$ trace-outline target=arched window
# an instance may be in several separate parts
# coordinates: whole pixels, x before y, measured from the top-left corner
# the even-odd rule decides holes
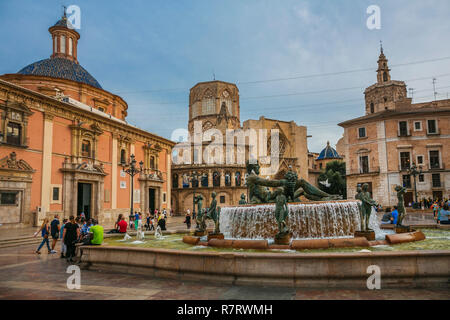
[[[172,179],[172,187],[174,188],[178,188],[178,174],[173,174]]]
[[[183,188],[189,188],[189,178],[186,174],[184,175],[183,176]]]
[[[81,149],[83,158],[84,157],[91,157],[91,144],[89,140],[83,140],[82,143],[82,147]]]
[[[225,186],[231,186],[231,174],[230,172],[226,172],[225,175]]]
[[[61,35],[60,42],[60,49],[62,50],[59,50],[63,53],[66,53],[66,39],[64,35]]]
[[[383,81],[386,82],[388,81],[388,77],[386,72],[384,72],[383,75]]]
[[[216,171],[216,172],[213,173],[213,186],[216,187],[220,187],[220,173]]]
[[[199,186],[199,181],[197,177],[193,177],[191,181],[192,181],[192,187],[194,188],[198,188]]]
[[[121,149],[120,162],[121,164],[125,164],[126,162],[126,151],[125,149]]]
[[[374,113],[374,105],[373,101],[370,105],[370,112],[373,113]]]
[[[237,171],[235,174],[235,185],[237,186],[241,186],[241,172]]]
[[[73,39],[71,38],[69,38],[69,55],[71,55],[72,57],[73,53]]]
[[[202,176],[201,181],[201,186],[204,187],[208,187],[208,174],[206,173]]]

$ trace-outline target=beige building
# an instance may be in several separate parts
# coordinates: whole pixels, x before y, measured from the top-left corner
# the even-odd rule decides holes
[[[241,127],[240,120],[239,90],[235,84],[219,81],[197,83],[190,91],[188,132],[194,141],[202,141],[194,148],[192,144],[173,159],[179,158],[190,159],[189,163],[184,162],[172,165],[172,195],[171,204],[175,213],[182,214],[188,209],[192,212],[193,208],[193,195],[202,194],[204,201],[203,207],[209,206],[212,191],[217,193],[217,200],[220,206],[237,205],[242,194],[247,195],[247,189],[245,185],[245,161],[249,159],[251,140],[247,137],[244,141],[234,140],[234,147],[232,152],[227,152],[226,147],[227,130],[236,132],[254,129],[256,133],[261,129],[267,129],[267,140],[258,134],[256,136],[255,145],[259,147],[264,143],[268,151],[262,155],[255,149],[255,155],[261,163],[261,169],[267,168],[271,165],[264,165],[265,158],[271,154],[271,144],[270,133],[273,128],[279,130],[279,136],[280,154],[279,167],[275,174],[263,175],[265,177],[283,177],[290,166],[306,179],[308,179],[307,136],[306,127],[299,126],[292,121],[288,122],[261,117],[257,120],[246,120]],[[216,157],[221,152],[224,156],[221,163],[210,161],[205,156],[205,152],[213,143],[204,140],[204,133],[211,129],[215,129],[222,134],[223,140],[216,145],[211,157]],[[231,153],[235,161],[226,161]],[[193,178],[193,173],[197,173],[198,179]],[[200,130],[202,138],[195,134]],[[214,137],[210,141],[216,141]]]
[[[390,71],[387,60],[382,50],[378,61],[377,82],[365,90],[365,115],[339,124],[344,128],[343,148],[345,153],[347,176],[347,190],[348,198],[354,198],[358,184],[368,183],[374,199],[384,206],[392,206],[398,203],[394,189],[396,185],[401,185],[406,187],[408,191],[405,197],[405,204],[413,203],[414,198],[414,178],[408,171],[415,163],[421,170],[421,174],[416,176],[416,184],[418,200],[431,197],[437,199],[448,198],[450,194],[450,157],[449,153],[450,141],[450,100],[444,100],[413,104],[412,99],[407,97],[406,84],[402,81],[391,80]]]

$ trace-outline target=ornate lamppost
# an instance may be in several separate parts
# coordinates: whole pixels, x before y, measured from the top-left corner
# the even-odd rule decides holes
[[[419,169],[414,162],[411,167],[408,170],[408,175],[413,176],[414,180],[414,190],[415,198],[414,203],[415,201],[414,207],[416,208],[418,204],[417,197],[416,177],[416,176],[422,174],[422,170],[420,166]]]
[[[131,164],[127,165],[124,163],[121,164],[124,172],[131,176],[131,198],[130,211],[130,215],[133,215],[133,206],[134,186],[134,176],[142,172],[143,170],[143,161],[139,161],[139,168],[136,167],[137,160],[136,162],[135,157],[133,153],[130,157],[130,163]]]

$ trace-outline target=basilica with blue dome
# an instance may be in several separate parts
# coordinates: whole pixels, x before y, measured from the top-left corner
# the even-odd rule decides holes
[[[100,84],[78,61],[78,42],[81,36],[72,25],[64,12],[63,16],[48,29],[51,36],[51,57],[27,65],[16,73],[0,75],[0,199],[8,199],[8,205],[0,204],[0,219],[3,228],[41,225],[43,220],[58,214],[62,219],[84,213],[85,217],[94,218],[104,225],[114,224],[119,214],[128,215],[132,209],[143,212],[166,209],[171,210],[171,181],[170,177],[171,153],[174,142],[129,124],[126,120],[128,105],[123,98],[102,88]],[[134,162],[140,163],[141,174],[132,180],[124,171]]]

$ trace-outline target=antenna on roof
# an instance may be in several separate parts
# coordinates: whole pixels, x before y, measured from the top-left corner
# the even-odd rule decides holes
[[[383,52],[383,44],[381,39],[380,41],[380,48],[382,54]]]
[[[433,79],[433,88],[434,96],[434,100],[435,102],[437,98],[436,85],[436,80],[438,79],[434,78]]]
[[[61,6],[63,7],[63,17],[67,18],[65,17],[67,17],[66,14],[67,7],[65,5]]]
[[[216,80],[215,77],[214,69],[212,73],[213,75],[213,80],[215,81]]]

